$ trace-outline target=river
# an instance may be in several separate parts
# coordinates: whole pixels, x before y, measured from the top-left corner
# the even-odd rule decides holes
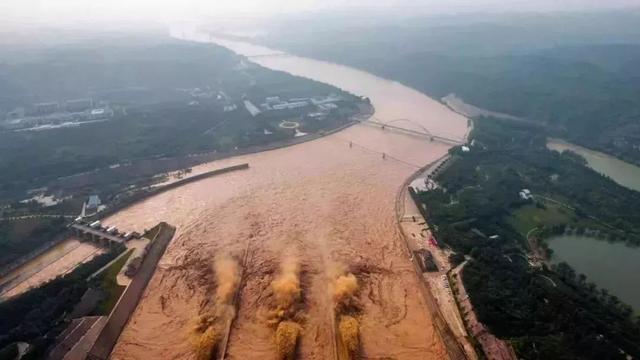
[[[548,244],[554,252],[553,262],[564,261],[571,265],[577,272],[587,275],[588,280],[593,282],[600,287],[605,288],[625,302],[634,307],[636,311],[640,311],[640,289],[637,285],[637,275],[640,270],[640,248],[632,248],[620,242],[612,243],[583,236],[559,236],[548,239]],[[625,162],[609,155],[573,144],[560,139],[548,139],[547,148],[558,151],[570,150],[585,158],[588,166],[597,172],[607,176],[619,184],[633,190],[640,191],[640,167]]]
[[[569,143],[563,140],[551,138],[547,143],[547,148],[561,152],[566,150],[570,150],[580,155],[586,159],[588,166],[599,173],[607,176],[619,184],[633,190],[640,191],[640,167],[623,161],[612,156],[593,150]]]
[[[104,252],[104,249],[99,248],[88,242],[82,242],[77,239],[71,238],[63,241],[55,245],[50,249],[13,270],[3,277],[0,278],[0,300],[5,300],[25,292],[59,276],[63,275],[71,271],[81,264]]]
[[[403,183],[422,166],[434,161],[446,154],[451,145],[430,141],[426,138],[359,124],[319,139],[280,149],[235,157],[202,165],[193,172],[247,162],[249,170],[221,175],[186,185],[147,199],[110,217],[107,221],[125,230],[140,230],[165,220],[178,228],[138,307],[121,335],[112,355],[113,359],[163,358],[167,359],[192,358],[194,353],[192,342],[194,321],[201,315],[215,310],[215,278],[212,268],[216,258],[242,259],[246,249],[245,278],[240,296],[238,312],[229,339],[228,358],[275,358],[274,329],[265,321],[275,302],[270,284],[283,261],[294,257],[303,271],[301,285],[304,298],[304,320],[299,349],[299,359],[333,359],[333,301],[328,289],[336,274],[346,269],[357,275],[361,310],[358,315],[362,352],[371,358],[442,359],[447,358],[447,349],[434,324],[433,312],[418,290],[420,283],[397,225],[395,209],[396,197]],[[277,55],[249,58],[260,65],[331,84],[358,95],[370,97],[379,121],[395,121],[398,126],[428,129],[435,134],[463,140],[467,133],[467,119],[415,90],[361,71],[338,65],[299,57]],[[275,54],[273,50],[236,43],[219,42],[244,55]],[[210,42],[209,37],[186,32],[187,39]]]

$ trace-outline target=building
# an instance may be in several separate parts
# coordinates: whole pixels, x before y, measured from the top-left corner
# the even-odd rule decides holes
[[[334,94],[330,94],[329,96],[323,98],[317,97],[311,98],[311,102],[315,105],[325,104],[326,103],[336,102],[341,100],[343,99],[339,96]]]
[[[265,100],[268,105],[272,105],[280,103],[281,101],[279,96],[273,96],[271,97],[266,97],[266,99]]]
[[[522,189],[519,193],[519,197],[524,200],[528,200],[533,198],[533,197],[529,189]]]
[[[105,119],[109,118],[113,116],[113,112],[114,111],[107,107],[105,108],[96,108],[92,110],[91,111],[89,117],[90,120],[96,120]]]
[[[317,107],[322,111],[328,112],[330,110],[338,108],[338,106],[336,104],[332,103],[326,103],[322,104],[318,104]]]
[[[34,104],[34,109],[36,114],[40,115],[44,115],[53,113],[58,111],[59,109],[59,104],[56,102],[48,102],[44,103],[40,103]]]
[[[91,195],[88,200],[86,204],[86,210],[92,212],[96,212],[101,204],[101,201],[98,195]]]
[[[237,109],[237,106],[235,104],[231,104],[229,105],[224,105],[223,110],[225,112],[229,112],[233,111]]]
[[[254,117],[260,114],[261,112],[255,105],[248,100],[244,100],[244,104],[247,111]]]
[[[309,103],[305,101],[300,101],[296,102],[285,102],[271,106],[275,110],[277,110],[292,109],[304,107],[308,105],[309,105]]]
[[[79,99],[69,100],[65,102],[65,110],[71,112],[79,112],[87,110],[93,108],[93,100],[89,98],[84,98],[86,99]]]

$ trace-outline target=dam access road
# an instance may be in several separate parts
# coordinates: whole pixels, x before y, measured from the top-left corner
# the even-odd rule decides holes
[[[451,145],[360,123],[324,137],[289,147],[231,158],[200,165],[202,171],[244,162],[252,164],[247,171],[230,173],[192,183],[147,199],[111,216],[106,221],[119,224],[124,230],[146,228],[164,220],[176,226],[176,234],[159,264],[137,308],[120,337],[112,354],[111,359],[194,359],[193,328],[198,317],[211,311],[216,293],[215,259],[222,257],[240,259],[242,278],[237,296],[236,316],[228,336],[225,359],[276,359],[275,329],[268,322],[273,293],[271,285],[285,259],[295,258],[300,267],[301,309],[301,329],[297,355],[298,359],[330,359],[335,357],[334,308],[329,286],[339,268],[356,275],[358,285],[357,300],[360,311],[355,315],[360,327],[360,352],[363,358],[388,359],[448,359],[447,350],[419,290],[419,280],[398,227],[395,211],[396,197],[406,179],[423,166],[445,155]],[[195,41],[213,41],[235,51],[262,66],[327,83],[372,100],[377,121],[395,121],[394,125],[418,131],[427,128],[432,134],[463,141],[467,134],[467,119],[434,100],[408,87],[344,66],[293,56],[251,56],[275,51],[241,43],[212,39],[205,35],[180,29],[177,33]]]

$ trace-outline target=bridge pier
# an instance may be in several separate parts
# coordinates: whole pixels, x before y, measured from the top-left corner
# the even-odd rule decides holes
[[[115,234],[108,233],[101,228],[95,229],[83,224],[73,224],[71,227],[75,235],[82,241],[90,241],[100,246],[110,248],[115,244],[113,243],[121,244],[127,241],[119,235]]]

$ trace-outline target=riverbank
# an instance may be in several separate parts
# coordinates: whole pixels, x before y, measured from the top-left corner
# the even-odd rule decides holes
[[[59,276],[66,274],[82,263],[88,262],[94,257],[104,252],[103,250],[89,243],[83,243],[76,239],[70,239],[68,238],[54,245],[45,252],[39,254],[30,260],[16,267],[0,278],[0,299],[4,301],[8,299],[16,296]]]
[[[448,255],[443,250],[429,242],[431,235],[427,221],[423,216],[410,194],[410,184],[419,179],[424,181],[433,176],[441,169],[443,164],[450,160],[450,156],[446,155],[420,169],[407,179],[399,190],[396,199],[396,215],[398,227],[405,242],[408,254],[413,262],[415,272],[419,279],[421,293],[435,322],[437,328],[445,343],[449,359],[465,359],[472,360],[478,358],[473,345],[470,341],[463,320],[450,291],[442,286],[442,276],[446,277],[451,267],[448,260]],[[427,250],[433,257],[437,271],[433,272],[425,272],[418,263],[421,260],[416,253]]]
[[[150,280],[156,269],[157,265],[174,235],[176,230],[175,227],[165,223],[160,223],[158,233],[150,241],[151,246],[134,278],[124,291],[110,314],[91,349],[87,349],[89,359],[108,359],[115,344],[141,299],[144,292]]]
[[[484,109],[467,103],[462,99],[458,97],[453,93],[452,93],[440,99],[444,104],[454,111],[463,115],[468,118],[485,117],[494,117],[509,120],[516,121],[520,121],[527,122],[527,120],[523,118],[507,114],[496,112],[489,110]]]
[[[5,277],[19,267],[24,265],[33,259],[45,253],[63,241],[68,238],[68,234],[64,231],[60,231],[52,239],[39,246],[26,254],[21,256],[10,263],[3,266],[0,270],[0,279]]]
[[[445,243],[439,241],[431,226],[437,227],[427,215],[429,204],[420,202],[416,194],[421,191],[432,191],[440,187],[433,179],[455,163],[456,158],[447,155],[416,174],[409,180],[412,185],[424,183],[428,186],[414,186],[404,188],[402,206],[404,210],[403,215],[398,217],[405,239],[413,254],[417,251],[427,251],[435,262],[437,270],[423,273],[418,267],[418,273],[422,273],[422,281],[428,284],[430,301],[434,309],[434,316],[441,319],[444,325],[441,330],[449,351],[450,358],[478,359],[480,354],[491,359],[512,360],[516,358],[513,348],[506,342],[494,336],[486,326],[479,321],[476,312],[467,295],[461,273],[466,260],[458,266],[452,264],[450,259],[457,254]]]
[[[550,137],[547,142],[547,148],[560,152],[567,150],[574,152],[585,158],[589,167],[602,174],[609,177],[619,184],[633,190],[640,191],[640,167],[634,163],[628,162],[614,155],[608,154],[595,149],[571,143],[565,139]],[[545,125],[535,121],[507,114],[500,113],[478,107],[468,103],[454,94],[450,94],[440,100],[453,111],[470,118],[487,117],[523,123],[532,126],[545,129]],[[549,133],[553,133],[553,129],[549,129]]]
[[[231,166],[196,174],[159,187],[153,187],[140,190],[131,195],[125,196],[119,201],[110,203],[106,209],[86,219],[90,220],[103,219],[132,205],[145,199],[193,182],[219,175],[225,174],[231,172],[241,170],[245,170],[249,168],[249,164],[245,163],[246,164],[233,165]]]

